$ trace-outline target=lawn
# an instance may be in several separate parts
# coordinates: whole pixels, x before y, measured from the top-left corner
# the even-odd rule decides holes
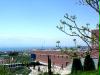
[[[71,74],[69,75],[99,75],[99,70],[97,71],[91,71],[83,72],[79,72]]]

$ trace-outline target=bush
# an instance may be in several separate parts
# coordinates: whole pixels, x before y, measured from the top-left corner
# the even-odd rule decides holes
[[[82,71],[83,69],[83,67],[80,59],[78,58],[74,58],[73,60],[72,69],[71,73],[79,71]]]
[[[90,54],[87,54],[84,61],[84,71],[87,71],[96,70],[95,65],[93,60],[90,56]]]
[[[98,69],[100,65],[100,56],[99,54],[98,65]]]
[[[73,64],[72,65],[72,69],[71,73],[73,73],[79,71],[83,71],[83,68],[80,58],[77,57],[76,53],[74,53]]]

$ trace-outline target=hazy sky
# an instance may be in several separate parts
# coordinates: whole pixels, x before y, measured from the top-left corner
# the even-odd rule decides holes
[[[57,29],[56,26],[59,25],[59,20],[62,19],[65,13],[69,13],[71,15],[76,15],[77,17],[77,23],[80,25],[86,25],[84,24],[89,23],[91,24],[91,28],[95,28],[94,25],[96,25],[99,21],[99,17],[97,13],[91,8],[90,7],[77,4],[78,0],[0,0],[0,47],[17,47],[32,46],[30,47],[38,46],[42,47],[43,46],[54,46],[56,45],[56,41],[59,40],[61,41],[61,45],[64,46],[74,46],[73,40],[71,40],[75,37],[70,37],[66,35]],[[83,45],[83,43],[79,38],[78,40],[78,44]]]

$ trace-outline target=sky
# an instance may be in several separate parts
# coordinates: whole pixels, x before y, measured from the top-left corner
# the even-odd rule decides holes
[[[99,17],[97,13],[91,8],[89,6],[81,5],[78,2],[78,0],[0,0],[0,47],[44,47],[42,46],[46,47],[48,46],[55,47],[56,45],[56,41],[60,40],[61,42],[60,46],[74,46],[73,39],[76,38],[78,39],[77,44],[81,45],[85,45],[85,43],[80,39],[76,37],[71,37],[58,30],[56,27],[60,23],[60,19],[63,19],[63,15],[64,17],[65,13],[68,13],[70,15],[76,15],[77,17],[77,24],[78,22],[79,26],[81,25],[86,25],[84,24],[89,23],[91,24],[90,28],[94,29],[96,24],[99,22]]]

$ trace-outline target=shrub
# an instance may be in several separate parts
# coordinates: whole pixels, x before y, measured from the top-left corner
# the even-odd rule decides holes
[[[94,61],[93,60],[90,56],[90,54],[87,54],[84,61],[84,71],[87,71],[96,70],[95,67]]]
[[[80,58],[77,57],[76,53],[74,53],[74,56],[72,65],[72,69],[71,73],[77,72],[78,71],[82,71],[83,69],[83,68]]]
[[[99,54],[98,65],[98,69],[100,65],[100,56]]]

